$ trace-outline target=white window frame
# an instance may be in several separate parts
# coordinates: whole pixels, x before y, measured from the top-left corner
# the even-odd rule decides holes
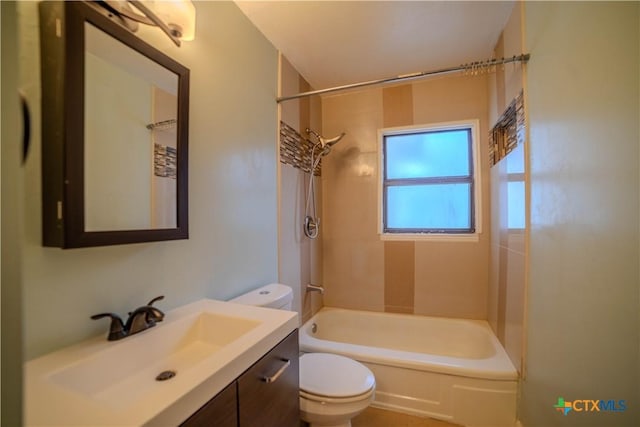
[[[377,149],[378,163],[378,181],[377,214],[378,234],[381,240],[400,241],[445,241],[468,242],[478,242],[482,229],[482,193],[479,127],[479,119],[470,119],[466,120],[420,125],[386,128],[378,129],[378,145]],[[383,184],[384,178],[384,138],[387,136],[423,132],[442,131],[471,128],[473,167],[475,231],[471,233],[395,233],[384,232],[383,216],[384,192]]]

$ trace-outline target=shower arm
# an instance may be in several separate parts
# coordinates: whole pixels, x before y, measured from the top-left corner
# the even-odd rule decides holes
[[[318,140],[318,141],[322,141],[322,137],[316,132],[313,130],[309,128],[307,128],[305,129],[306,133],[314,135]]]
[[[307,134],[311,134],[315,136],[318,141],[318,144],[315,144],[313,150],[315,150],[315,147],[319,144],[322,149],[332,146],[341,140],[347,133],[343,132],[339,135],[332,138],[326,138],[309,128],[306,129]],[[322,157],[329,152],[321,154]]]

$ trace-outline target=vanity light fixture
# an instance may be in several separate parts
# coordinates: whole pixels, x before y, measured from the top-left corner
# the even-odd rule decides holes
[[[124,26],[133,32],[137,31],[139,23],[157,26],[179,47],[182,40],[187,41],[194,40],[196,15],[194,6],[191,0],[106,0],[91,3],[97,3],[119,18]]]

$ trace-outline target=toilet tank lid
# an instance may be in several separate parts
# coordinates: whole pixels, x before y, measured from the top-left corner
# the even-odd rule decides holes
[[[247,305],[266,307],[278,308],[292,301],[293,297],[292,289],[288,286],[276,283],[269,284],[229,300],[230,302]]]

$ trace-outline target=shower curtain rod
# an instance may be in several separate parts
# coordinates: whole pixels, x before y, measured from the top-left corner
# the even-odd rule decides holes
[[[276,98],[277,103],[295,99],[345,90],[380,84],[385,84],[418,79],[431,76],[446,74],[463,71],[474,73],[484,72],[495,66],[515,62],[520,62],[525,63],[530,59],[530,54],[522,54],[511,58],[491,59],[485,61],[468,63],[459,66],[432,71],[420,72],[413,73],[382,79],[356,83],[341,86],[299,93],[294,95],[280,97]]]

